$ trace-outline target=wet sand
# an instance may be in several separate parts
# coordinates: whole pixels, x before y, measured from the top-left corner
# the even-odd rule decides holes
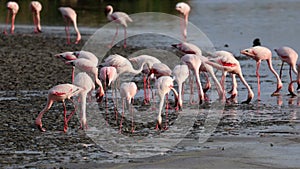
[[[0,59],[1,63],[0,94],[0,135],[0,167],[7,168],[52,168],[56,167],[71,168],[299,168],[300,153],[299,124],[299,106],[285,106],[286,110],[266,106],[262,106],[260,112],[255,115],[256,103],[245,106],[228,107],[217,130],[207,142],[200,145],[197,141],[197,137],[193,138],[193,135],[180,143],[174,150],[163,155],[140,159],[126,159],[106,151],[87,136],[84,131],[78,130],[79,124],[78,119],[74,118],[69,122],[69,130],[66,134],[62,132],[63,122],[63,116],[61,104],[55,104],[43,119],[44,126],[47,126],[47,132],[42,133],[34,126],[34,121],[38,113],[45,106],[47,90],[54,85],[62,83],[71,83],[71,68],[64,65],[61,60],[55,59],[53,55],[60,52],[80,50],[90,34],[85,32],[82,41],[79,45],[67,45],[63,30],[54,34],[47,33],[39,34],[33,34],[25,29],[13,35],[0,35]],[[244,114],[238,114],[246,110],[255,116],[261,114],[268,117],[285,113],[286,118],[263,119],[256,121],[241,119],[237,124],[232,109],[239,109],[237,116],[242,119]],[[271,113],[263,113],[265,109]],[[192,151],[187,149],[192,146]]]

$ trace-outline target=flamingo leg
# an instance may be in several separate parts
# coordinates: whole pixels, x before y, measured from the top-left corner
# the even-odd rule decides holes
[[[126,44],[127,32],[125,25],[124,27],[124,48],[126,48]]]
[[[10,10],[7,11],[6,24],[4,28],[3,34],[7,34],[7,31],[6,31],[9,20],[10,12]]]
[[[165,128],[163,129],[167,130],[168,128],[168,111],[169,107],[168,98],[168,94],[166,94],[166,116],[165,120],[166,118],[165,124]]]
[[[256,70],[257,82],[258,94],[257,98],[258,96],[258,100],[260,100],[260,93],[261,95],[260,88],[260,76],[259,71],[260,65],[260,61],[256,62]]]
[[[144,83],[144,102],[145,104],[149,103],[149,99],[150,100],[147,94],[147,79],[145,74],[143,79]]]
[[[65,101],[63,101],[64,113],[64,132],[66,133],[68,126],[68,125],[67,122],[68,124],[67,119],[67,112],[66,108]]]
[[[109,46],[110,49],[112,47],[116,37],[117,37],[118,33],[118,24],[116,27],[116,31],[114,36],[113,37],[110,45]]]
[[[122,114],[121,118],[120,125],[119,133],[122,133],[122,124],[124,115],[125,107],[125,102],[126,101],[122,100]]]
[[[131,132],[134,133],[135,132],[134,127],[134,118],[133,105],[132,106],[133,102],[134,99],[132,99],[132,104],[130,105],[130,109],[132,116],[132,125]]]
[[[282,71],[284,63],[285,62],[282,62],[280,70],[280,75],[279,76],[281,80],[282,75]]]
[[[290,65],[289,74],[291,83],[292,81],[292,75],[291,70],[292,72],[292,67]]]

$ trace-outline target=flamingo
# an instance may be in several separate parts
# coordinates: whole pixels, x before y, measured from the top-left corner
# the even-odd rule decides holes
[[[278,96],[280,91],[282,87],[282,83],[280,78],[276,71],[274,69],[272,65],[272,55],[271,51],[267,48],[262,46],[256,46],[254,47],[248,48],[241,51],[240,53],[252,58],[253,59],[256,61],[256,71],[258,90],[258,99],[260,99],[260,92],[261,94],[260,87],[260,77],[259,70],[260,64],[262,60],[266,60],[268,64],[270,70],[275,76],[277,80],[277,88],[275,92],[273,92],[271,96]]]
[[[81,114],[80,123],[81,123],[80,128],[83,129],[83,130],[88,128],[86,120],[86,104],[87,94],[93,90],[95,89],[95,85],[93,81],[90,76],[87,73],[83,72],[79,72],[75,77],[74,81],[74,85],[75,85],[82,88],[83,90],[79,93],[79,97],[81,102],[81,111],[80,116]]]
[[[141,67],[144,62],[145,64],[142,71],[144,74],[144,101],[145,103],[149,103],[150,99],[150,97],[151,96],[147,95],[147,85],[149,90],[150,90],[150,83],[148,79],[147,78],[148,75],[153,66],[153,64],[157,63],[161,63],[161,61],[155,57],[148,55],[142,55],[128,59],[132,62],[138,64],[139,67]]]
[[[183,20],[184,20],[183,24],[181,21],[182,36],[183,34],[184,40],[185,42],[187,38],[187,29],[188,21],[189,13],[191,9],[189,5],[188,4],[183,2],[180,2],[176,4],[176,8],[175,8],[179,13],[183,15]]]
[[[285,62],[289,64],[290,65],[289,74],[290,78],[290,82],[294,81],[292,79],[291,69],[297,76],[298,72],[296,66],[296,61],[297,63],[298,56],[297,52],[293,49],[289,47],[285,46],[284,46],[276,49],[274,49],[274,50],[282,61],[282,64],[280,70],[280,74],[279,76],[281,79],[282,75],[282,71],[284,63]]]
[[[234,57],[232,53],[225,51],[217,51],[213,54],[218,57],[216,58],[215,58],[206,62],[206,63],[211,65],[217,69],[221,70],[223,71],[221,83],[225,94],[224,84],[227,73],[231,73],[232,75],[233,86],[232,89],[231,94],[231,98],[229,99],[233,99],[236,97],[237,93],[237,84],[236,80],[235,75],[238,75],[240,79],[247,89],[248,91],[248,97],[246,101],[242,102],[243,103],[248,103],[252,100],[254,96],[253,92],[251,88],[246,81],[243,76],[239,61]]]
[[[185,54],[181,59],[181,61],[185,63],[188,67],[189,69],[193,71],[197,84],[198,89],[199,103],[201,104],[204,99],[204,94],[200,80],[199,72],[200,68],[200,67],[202,63],[201,58],[194,54]]]
[[[157,118],[157,122],[156,129],[161,129],[162,122],[162,118],[161,113],[162,115],[162,110],[164,102],[164,96],[170,92],[172,90],[174,92],[176,101],[174,102],[177,102],[178,98],[178,94],[176,90],[174,89],[173,84],[173,79],[169,76],[160,76],[162,77],[158,78],[157,83],[156,81],[157,90],[159,97],[160,101],[159,105],[159,109]],[[167,111],[166,113],[166,117],[167,119],[168,114],[167,116]],[[167,124],[166,125],[165,129],[167,128]],[[166,119],[166,123],[167,123],[167,121]],[[167,108],[168,110],[168,107]]]
[[[14,34],[15,25],[14,25],[16,14],[18,13],[19,7],[18,3],[13,1],[9,1],[7,4],[7,11],[8,9],[7,14],[6,23],[3,33],[6,34],[7,34],[6,27],[8,25],[9,19],[10,14],[11,16],[11,28],[10,30],[11,34]]]
[[[125,107],[125,99],[128,106],[128,107],[130,106],[132,101],[138,90],[136,84],[133,82],[125,82],[121,84],[120,89],[120,93],[122,101],[122,116],[120,124],[120,131],[121,133],[122,125],[122,121],[124,117]],[[133,134],[134,130],[133,115],[133,112],[132,107],[130,110],[132,114],[132,126],[131,131]]]
[[[105,82],[105,86],[109,86],[108,87],[112,84],[110,83],[114,83],[114,82],[117,78],[118,77],[117,70],[115,67],[111,66],[105,66],[107,67],[102,67],[100,70],[100,79]]]
[[[101,101],[104,95],[104,92],[102,84],[98,77],[98,69],[93,62],[87,59],[83,58],[77,58],[79,59],[69,61],[66,63],[71,64],[77,68],[78,68],[83,71],[87,73],[92,74],[94,78],[96,83],[99,87],[97,91],[97,98],[100,98],[97,100]]]
[[[93,63],[95,67],[98,65],[98,58],[92,53],[88,51],[76,51],[74,52],[66,52],[60,53],[55,55],[55,57],[63,59],[65,62],[66,64],[69,61],[75,60],[79,58],[83,58],[87,59],[91,61],[91,63]],[[72,69],[72,82],[74,82],[74,76],[75,70],[75,66],[73,66]]]
[[[35,25],[34,31],[35,33],[39,33],[43,32],[41,30],[40,17],[40,13],[42,9],[42,6],[40,2],[36,1],[31,1],[30,6],[30,8],[32,12],[34,25]]]
[[[297,74],[297,79],[293,81],[291,81],[288,87],[288,91],[289,91],[291,96],[298,96],[292,91],[294,91],[293,87],[293,83],[294,83],[296,82],[298,86],[297,89],[298,91],[300,88],[300,60],[298,60],[296,64],[296,68],[298,73]]]
[[[42,122],[41,120],[44,114],[45,113],[51,108],[52,104],[56,101],[62,101],[64,109],[64,132],[66,132],[68,127],[68,122],[72,116],[75,112],[75,110],[67,117],[67,112],[65,104],[65,100],[67,99],[72,101],[73,102],[71,99],[71,97],[76,95],[80,93],[83,89],[82,88],[72,84],[62,84],[52,87],[48,92],[48,94],[47,103],[45,107],[39,114],[35,121],[36,126],[43,132],[47,130],[46,129],[42,127]],[[74,109],[77,109],[75,107],[74,105]]]
[[[189,70],[187,65],[176,65],[173,70],[172,72],[173,76],[173,79],[177,82],[178,86],[178,102],[179,108],[182,108],[182,102],[183,88],[183,84],[188,77],[189,75]]]
[[[127,22],[132,22],[132,19],[126,13],[122,12],[113,12],[113,8],[111,5],[107,5],[105,9],[105,13],[109,21],[113,21],[117,23],[116,32],[114,36],[110,45],[111,48],[115,39],[118,34],[118,24],[121,24],[124,28],[124,48],[126,48],[126,38],[127,34],[126,30],[127,26]]]
[[[76,13],[72,8],[68,7],[60,7],[58,8],[62,15],[64,19],[66,26],[65,24],[65,28],[67,39],[67,44],[68,44],[72,43],[70,42],[70,38],[69,27],[71,22],[72,22],[75,30],[77,34],[77,38],[76,39],[75,44],[78,44],[81,39],[81,35],[79,30],[77,26],[77,15]]]
[[[204,61],[208,59],[202,55],[202,53],[201,49],[197,46],[191,43],[183,42],[184,43],[175,44],[171,45],[186,54],[194,54],[201,58],[203,64],[201,64],[199,72],[204,72],[204,74],[206,78],[206,84],[203,90],[204,90],[204,93],[208,91],[211,87],[211,86],[208,74],[213,78],[214,83],[215,83],[218,94],[221,100],[223,99],[224,95],[222,88],[219,82],[214,73],[213,68],[211,65],[205,64],[205,62]]]

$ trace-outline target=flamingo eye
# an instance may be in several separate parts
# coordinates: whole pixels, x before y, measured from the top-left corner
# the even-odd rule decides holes
[[[244,50],[247,52],[249,52],[249,50]]]

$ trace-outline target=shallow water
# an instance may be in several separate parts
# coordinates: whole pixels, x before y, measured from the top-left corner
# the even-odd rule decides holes
[[[116,122],[112,100],[108,102],[109,111],[105,111],[105,102],[99,105],[94,99],[88,103],[88,122],[91,128],[86,132],[78,130],[79,124],[78,118],[72,118],[69,125],[69,130],[67,134],[62,134],[63,119],[61,104],[55,104],[42,120],[48,132],[42,133],[35,128],[34,121],[38,112],[44,108],[48,88],[56,84],[70,81],[70,69],[51,56],[57,53],[70,50],[79,50],[83,46],[70,46],[64,45],[65,39],[61,38],[64,34],[64,27],[47,27],[49,34],[36,36],[27,33],[30,27],[26,26],[15,32],[22,37],[22,41],[18,41],[16,36],[1,37],[1,58],[5,56],[11,59],[1,59],[4,68],[1,75],[0,108],[1,112],[0,117],[1,149],[0,153],[1,159],[0,163],[8,168],[38,165],[42,167],[57,166],[63,163],[80,163],[84,162],[109,163],[127,162],[131,160],[133,152],[141,153],[145,156],[149,156],[171,152],[197,150],[206,148],[201,143],[205,142],[207,126],[214,126],[214,122],[207,120],[209,116],[217,113],[219,120],[211,135],[216,136],[255,136],[271,135],[277,137],[289,135],[299,135],[300,123],[300,116],[299,112],[300,97],[287,97],[288,67],[284,66],[283,82],[284,86],[280,96],[270,97],[271,93],[275,91],[276,83],[274,76],[268,69],[266,62],[262,62],[261,69],[261,101],[257,101],[257,82],[255,74],[255,61],[239,55],[239,50],[251,46],[253,38],[260,37],[263,43],[271,48],[285,44],[292,46],[297,50],[297,31],[299,23],[294,19],[297,15],[298,1],[227,1],[219,0],[217,1],[190,1],[193,7],[190,19],[192,23],[200,28],[217,48],[231,51],[236,54],[244,73],[245,78],[252,88],[255,96],[251,104],[240,104],[247,96],[247,91],[237,78],[239,86],[237,104],[227,104],[219,111],[208,111],[215,107],[216,94],[210,90],[208,94],[211,100],[200,107],[196,105],[188,105],[190,95],[187,89],[185,95],[184,106],[182,112],[169,111],[169,129],[161,132],[155,130],[155,120],[157,108],[157,99],[147,106],[141,104],[143,99],[141,76],[137,76],[133,78],[138,84],[140,90],[134,101],[136,133],[132,136],[131,131],[131,115],[126,111],[122,131],[124,135],[119,134],[119,122]],[[132,24],[129,33],[136,31],[139,35],[128,38],[128,47],[125,51],[122,47],[122,42],[117,46],[106,53],[119,53],[129,58],[145,52],[164,58],[171,68],[180,61],[173,58],[182,54],[169,45],[176,42],[181,38],[149,34],[142,34],[136,29],[137,25]],[[81,23],[86,40],[96,29],[92,25]],[[182,115],[181,126],[192,126],[188,132],[182,132],[182,128],[177,127],[178,114]],[[173,24],[162,20],[156,20],[155,27],[165,28]],[[275,54],[273,60],[273,65],[278,73],[281,62]],[[183,137],[188,140],[194,140],[193,144],[181,146],[180,141]],[[153,138],[162,140],[160,145],[148,144]],[[118,150],[108,147],[110,143],[120,145]],[[98,132],[105,135],[95,139],[91,135]],[[117,110],[121,117],[121,102],[119,98]],[[107,26],[109,34],[114,34],[114,27]],[[190,36],[191,40],[198,43],[200,39]],[[227,90],[230,89],[230,78],[227,78]],[[179,27],[173,27],[169,32],[178,31]],[[134,144],[127,146],[132,143],[128,138],[134,138]],[[68,102],[68,108],[72,109],[72,104]],[[140,25],[148,26],[142,20]],[[99,25],[106,23],[103,18]],[[170,146],[169,141],[174,141],[174,145]],[[276,24],[279,19],[284,24]],[[187,113],[197,111],[197,115]],[[170,96],[170,104],[173,105],[173,100]],[[51,33],[55,36],[49,39]],[[228,43],[228,48],[222,47]],[[132,80],[130,76],[125,80]],[[47,69],[43,66],[46,62]],[[99,55],[102,59],[105,55]],[[219,78],[221,72],[217,72]],[[110,90],[108,96],[112,96]],[[171,61],[166,59],[170,56]],[[150,48],[156,50],[145,50]],[[183,133],[187,135],[179,135]]]

